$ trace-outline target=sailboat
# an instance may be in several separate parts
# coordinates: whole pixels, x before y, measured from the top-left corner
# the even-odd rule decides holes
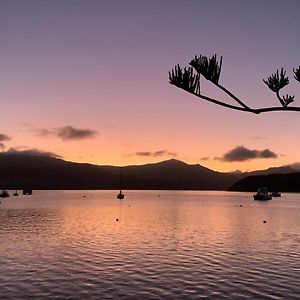
[[[120,191],[117,196],[117,199],[121,200],[124,199],[125,195],[123,194],[121,190]]]
[[[117,199],[121,200],[124,199],[125,196],[121,189],[122,187],[122,167],[120,170],[120,190],[117,196]]]

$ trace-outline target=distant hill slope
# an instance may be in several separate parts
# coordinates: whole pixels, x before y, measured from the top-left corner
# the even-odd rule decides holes
[[[276,174],[286,174],[298,172],[300,171],[292,166],[294,165],[288,165],[286,166],[277,167],[273,167],[263,170],[259,170],[248,172],[243,173],[244,176],[263,175]]]
[[[251,176],[244,178],[232,185],[229,189],[231,191],[256,191],[260,187],[267,187],[269,191],[292,192],[300,192],[300,172],[295,173],[285,174],[273,174],[265,175]]]
[[[74,163],[51,157],[23,155],[7,155],[0,154],[0,188],[13,189],[21,189],[28,187],[35,189],[68,189],[97,188],[97,186],[106,185],[112,184],[111,179],[104,170],[96,166],[85,164]]]
[[[56,158],[52,157],[28,155],[0,153],[0,188],[11,189],[21,189],[28,187],[35,189],[119,189],[120,168],[112,166],[99,166],[90,164],[69,162]],[[183,162],[173,159],[167,161],[139,166],[128,166],[122,168],[123,178],[122,189],[164,189],[197,190],[207,189],[218,190],[225,190],[235,182],[241,178],[239,174],[221,173],[209,169],[199,165],[189,165]]]
[[[289,166],[282,167],[245,173],[223,173],[214,171],[198,164],[190,165],[178,160],[172,159],[156,163],[134,166],[127,166],[122,168],[123,178],[122,189],[198,190],[220,190],[255,191],[258,187],[263,186],[282,191],[300,191],[300,186],[298,177],[300,173],[292,174],[287,173],[299,172]],[[0,188],[11,189],[22,189],[28,187],[34,189],[118,189],[120,178],[120,167],[110,166],[101,166],[84,163],[77,163],[65,161],[54,157],[39,155],[30,155],[19,152],[16,154],[4,153],[0,153]],[[284,175],[252,176],[251,175],[271,174],[273,173],[284,173]]]
[[[204,189],[221,190],[226,189],[241,177],[235,174],[223,173],[217,172],[197,164],[193,165],[190,165],[178,160],[173,159],[153,164],[148,164],[140,166],[129,166],[124,168],[124,175],[125,173],[124,182],[130,188],[134,188],[138,184],[139,188],[148,189],[150,184],[156,186],[160,189],[185,189],[198,190]],[[138,183],[135,180],[138,179]]]

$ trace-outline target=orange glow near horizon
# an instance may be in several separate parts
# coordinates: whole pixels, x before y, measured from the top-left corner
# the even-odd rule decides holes
[[[287,135],[280,139],[281,143],[278,143],[277,134],[283,124],[274,124],[272,128],[267,128],[261,137],[251,132],[251,127],[234,128],[235,120],[227,119],[223,126],[224,131],[222,140],[218,133],[219,129],[215,127],[208,130],[199,131],[196,126],[196,121],[186,119],[185,126],[168,123],[163,129],[163,120],[153,124],[145,125],[139,129],[138,123],[123,121],[115,124],[115,128],[99,128],[96,123],[92,126],[87,125],[83,128],[95,128],[99,133],[96,137],[87,139],[66,141],[54,136],[40,137],[36,132],[36,128],[50,128],[45,126],[38,127],[15,125],[13,130],[6,130],[7,135],[14,137],[9,141],[5,142],[7,149],[23,146],[60,155],[64,160],[101,165],[114,165],[118,166],[133,165],[139,165],[157,162],[173,158],[183,161],[189,164],[199,164],[211,169],[222,172],[228,172],[237,170],[246,171],[261,169],[293,163],[299,161],[297,152],[300,142],[296,141]],[[226,162],[218,159],[231,149],[242,145],[249,149],[260,150],[269,149],[277,153],[277,158],[262,158],[238,162]],[[248,137],[243,139],[240,134],[248,131]],[[201,111],[201,103],[196,103],[197,108]],[[175,131],[170,130],[172,126],[177,126]],[[139,151],[146,155],[137,155]],[[252,126],[250,121],[247,126]],[[207,122],[202,120],[198,123]],[[195,139],[196,135],[200,137]]]
[[[152,1],[135,3],[134,11],[129,11],[126,3],[120,2],[117,9],[112,3],[100,1],[73,4],[66,2],[54,4],[50,1],[44,5],[20,3],[17,10],[10,2],[3,4],[0,15],[6,25],[2,27],[3,47],[1,52],[2,64],[0,73],[2,110],[0,134],[8,135],[11,140],[0,140],[0,151],[6,151],[10,148],[39,150],[58,154],[66,160],[104,165],[123,165],[144,164],[174,158],[190,164],[200,164],[214,170],[226,172],[235,170],[248,171],[299,162],[300,113],[285,112],[256,115],[231,110],[200,100],[168,83],[168,72],[178,63],[185,67],[195,55],[210,55],[217,53],[218,57],[224,56],[220,82],[227,88],[253,108],[279,104],[275,96],[262,81],[279,67],[285,67],[291,81],[285,92],[295,96],[295,106],[300,85],[294,80],[292,71],[300,62],[298,39],[293,38],[299,34],[290,20],[297,19],[298,5],[277,4],[270,18],[268,4],[247,3],[249,9],[258,13],[251,15],[241,2],[230,4],[208,2],[205,6],[196,0],[187,7],[185,3],[168,1],[158,4]],[[276,158],[257,158],[240,162],[225,162],[218,159],[240,145],[252,151],[268,150],[276,154]],[[63,140],[57,133],[58,129],[67,126],[80,130],[88,129],[99,133],[92,137]],[[228,100],[225,95],[217,91],[215,86],[202,82],[201,91],[204,95]],[[239,41],[239,50],[235,49],[232,44],[233,40]],[[268,40],[262,28],[269,28]],[[205,43],[194,37],[205,36]],[[215,21],[214,26],[209,26],[212,16]],[[40,136],[41,131],[52,134]]]

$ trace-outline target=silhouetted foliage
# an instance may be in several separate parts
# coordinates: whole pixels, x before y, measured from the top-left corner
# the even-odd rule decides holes
[[[205,56],[197,56],[189,62],[190,67],[181,68],[178,64],[169,73],[169,83],[190,93],[204,100],[232,109],[258,114],[263,112],[276,111],[300,111],[300,107],[287,107],[290,103],[294,102],[295,95],[288,95],[280,96],[279,91],[289,84],[289,79],[284,69],[278,70],[266,79],[262,81],[274,92],[281,105],[282,106],[276,107],[252,108],[247,105],[241,100],[219,83],[222,66],[222,56],[219,62],[215,53],[210,59]],[[200,90],[201,75],[207,80],[213,83],[215,86],[223,91],[240,105],[232,105],[220,100],[203,95]],[[300,66],[293,70],[295,79],[300,83]],[[196,74],[192,71],[196,70]]]
[[[218,83],[221,71],[222,63],[222,58],[221,56],[220,63],[217,61],[216,55],[213,55],[211,59],[207,59],[207,57],[203,56],[200,55],[199,57],[195,56],[195,57],[190,63],[190,64],[198,73],[202,75],[208,80],[212,82],[217,84]]]
[[[300,65],[297,69],[293,69],[294,74],[294,78],[299,82],[300,82]]]
[[[170,83],[185,90],[189,92],[196,93],[198,92],[199,84],[199,75],[193,73],[193,69],[190,67],[182,69],[178,64],[170,73],[169,71],[169,75]]]
[[[294,101],[295,96],[291,96],[287,94],[286,95],[282,97],[282,99],[284,103],[284,107],[285,107],[289,104]]]
[[[286,71],[283,70],[283,68],[281,68],[281,71],[279,75],[279,70],[277,70],[277,72],[273,74],[265,80],[263,78],[263,82],[267,84],[270,89],[274,92],[278,92],[284,87],[289,84],[289,79],[286,75]]]

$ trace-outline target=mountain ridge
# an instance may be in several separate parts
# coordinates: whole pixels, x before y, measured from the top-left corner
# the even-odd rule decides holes
[[[187,189],[196,190],[211,189],[222,190],[226,189],[231,185],[239,178],[237,175],[218,172],[197,164],[193,165],[174,159],[142,165],[131,165],[123,167],[104,165],[96,165],[85,163],[79,163],[66,161],[60,158],[44,156],[0,153],[0,188],[13,189],[21,189],[27,187],[35,189],[119,189],[120,168],[122,169],[123,177],[123,184],[122,188],[127,189]]]
[[[0,155],[0,188],[11,189],[22,189],[28,187],[34,189],[120,189],[120,171],[122,168],[123,178],[122,189],[132,189],[201,190],[227,190],[231,188],[238,182],[248,176],[258,175],[275,172],[284,172],[291,173],[298,172],[290,167],[280,167],[239,174],[241,173],[220,172],[212,170],[199,164],[188,164],[182,161],[175,159],[164,160],[157,163],[150,163],[143,165],[131,165],[122,167],[105,165],[95,165],[87,163],[70,162],[57,157],[41,155],[29,155],[20,153],[16,154],[10,154],[1,152]]]

